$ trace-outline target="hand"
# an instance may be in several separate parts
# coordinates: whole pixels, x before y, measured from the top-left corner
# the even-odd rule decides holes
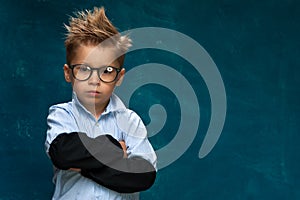
[[[77,168],[70,168],[69,170],[77,172],[81,172],[81,169]]]
[[[120,141],[119,142],[124,152],[124,158],[127,158],[127,148],[125,143],[126,142],[122,140]]]

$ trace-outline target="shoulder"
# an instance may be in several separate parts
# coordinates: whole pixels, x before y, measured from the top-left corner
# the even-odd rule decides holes
[[[147,134],[145,126],[140,117],[137,113],[129,109],[125,109],[115,113],[116,123],[119,128],[123,133],[127,134],[138,135],[142,137],[145,137]]]
[[[113,93],[111,97],[111,108],[115,115],[118,119],[123,121],[124,120],[128,122],[140,121],[141,119],[139,115],[135,112],[132,110],[127,108],[122,101],[117,95]]]
[[[127,122],[141,120],[140,116],[134,111],[130,109],[126,108],[126,109],[116,112],[125,119],[129,121]]]
[[[64,103],[53,105],[49,108],[49,112],[47,118],[47,122],[48,126],[55,130],[59,128],[58,132],[69,132],[74,129],[74,128],[76,124],[76,120],[74,116],[74,112],[72,110],[72,103],[70,102],[68,103]]]
[[[120,120],[128,122],[140,121],[141,119],[139,115],[134,111],[126,107],[122,100],[116,95],[114,93],[111,98],[111,108],[113,108],[112,110],[115,114],[116,117]]]
[[[49,115],[53,114],[57,115],[58,114],[71,114],[72,112],[72,102],[68,102],[66,103],[61,103],[50,106],[49,111]]]
[[[127,108],[123,102],[117,95],[113,93],[111,97],[111,103],[110,101],[111,110],[114,112],[120,117],[126,118],[128,120],[133,120],[140,119],[140,118],[137,113],[136,113],[132,110]]]
[[[122,101],[117,95],[113,94],[111,98],[111,102],[112,108],[116,122],[117,127],[124,133],[129,133],[133,134],[134,133],[138,133],[142,135],[146,135],[146,129],[139,115],[134,111],[130,109],[126,108],[126,107]]]
[[[113,93],[110,98],[110,101],[107,109],[112,112],[117,111],[121,111],[126,110],[126,107],[122,101],[117,95]]]

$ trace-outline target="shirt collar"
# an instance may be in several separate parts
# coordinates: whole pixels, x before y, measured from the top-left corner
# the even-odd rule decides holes
[[[102,115],[107,114],[111,112],[114,112],[126,110],[126,107],[119,97],[113,93],[110,98],[109,104],[108,104],[106,108],[102,114]],[[72,100],[76,108],[81,110],[85,112],[86,113],[90,113],[88,114],[92,115],[80,102],[75,92],[73,90],[72,99]]]

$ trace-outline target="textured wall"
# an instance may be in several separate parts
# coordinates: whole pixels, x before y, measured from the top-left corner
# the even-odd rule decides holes
[[[227,112],[225,124],[221,137],[213,150],[203,159],[198,159],[198,153],[209,123],[211,114],[209,93],[201,77],[187,61],[171,53],[156,50],[143,50],[130,53],[127,57],[125,67],[129,70],[139,65],[151,62],[163,63],[184,74],[187,80],[191,83],[200,103],[201,117],[197,134],[193,142],[182,156],[170,165],[160,170],[154,186],[148,191],[142,193],[142,199],[292,199],[300,199],[300,155],[299,135],[300,101],[300,69],[299,65],[300,2],[295,0],[282,1],[276,0],[258,1],[223,0],[203,1],[122,1],[69,1],[39,0],[17,1],[0,0],[0,7],[0,136],[0,199],[50,199],[53,189],[51,164],[44,151],[47,112],[50,105],[70,100],[72,88],[64,82],[62,70],[65,59],[63,42],[64,34],[63,24],[74,11],[104,5],[107,10],[107,14],[121,31],[139,27],[152,26],[169,28],[186,34],[203,46],[217,65],[225,85],[227,100]],[[150,139],[156,150],[162,148],[175,136],[180,119],[180,103],[169,89],[156,84],[149,84],[138,89],[131,98],[130,107],[138,112],[146,123],[149,123],[148,108],[153,104],[163,104],[168,115],[164,129]]]

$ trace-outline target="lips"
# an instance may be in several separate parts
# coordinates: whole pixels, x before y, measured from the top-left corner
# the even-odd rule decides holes
[[[89,90],[91,91],[87,91],[87,94],[94,96],[100,95],[100,92],[95,90]]]

